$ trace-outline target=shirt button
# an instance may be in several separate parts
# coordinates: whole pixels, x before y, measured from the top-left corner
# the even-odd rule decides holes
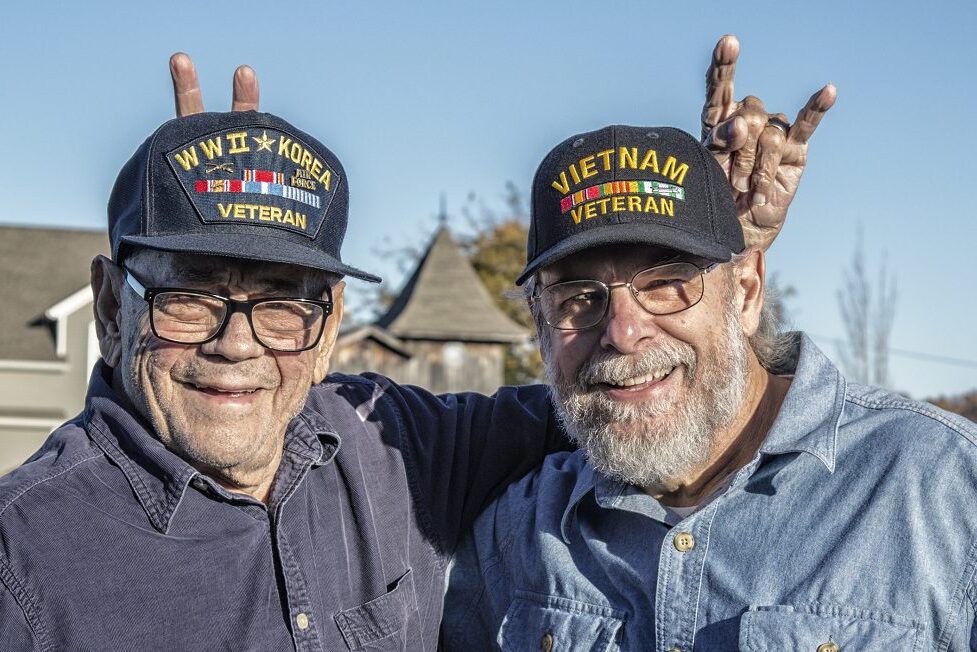
[[[691,533],[682,532],[675,535],[673,542],[674,547],[680,552],[687,552],[693,549],[695,545],[695,540]]]
[[[817,652],[840,652],[840,648],[836,644],[832,642],[822,643],[817,649]]]
[[[545,633],[541,640],[540,648],[542,652],[551,652],[553,648],[554,638],[551,633]]]
[[[681,650],[679,648],[675,647],[668,649],[668,652],[681,652]]]
[[[299,613],[296,617],[296,624],[300,630],[306,630],[309,626],[310,622],[308,616],[304,613]]]

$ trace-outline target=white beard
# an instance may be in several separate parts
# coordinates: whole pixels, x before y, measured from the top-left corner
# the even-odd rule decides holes
[[[699,361],[693,348],[687,343],[667,337],[658,348],[631,355],[602,354],[591,359],[579,369],[575,383],[565,379],[549,353],[548,338],[541,338],[541,349],[558,416],[572,439],[587,452],[590,461],[597,470],[609,476],[645,489],[660,488],[670,480],[684,476],[706,463],[713,448],[718,431],[732,422],[743,402],[748,365],[747,340],[736,317],[734,305],[730,302],[724,316],[724,341],[715,343],[712,359]],[[680,365],[685,366],[686,401],[681,405],[671,398],[636,404],[613,401],[604,392],[585,389],[601,382],[617,382],[643,375],[666,371]]]

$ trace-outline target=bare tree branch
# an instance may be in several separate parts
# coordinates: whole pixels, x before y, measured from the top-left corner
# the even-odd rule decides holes
[[[861,228],[859,228],[850,267],[844,271],[842,288],[836,293],[845,333],[844,343],[839,346],[839,356],[849,378],[857,382],[887,386],[889,382],[889,347],[897,297],[895,277],[888,274],[884,260],[879,273],[879,278],[875,293],[869,280]]]

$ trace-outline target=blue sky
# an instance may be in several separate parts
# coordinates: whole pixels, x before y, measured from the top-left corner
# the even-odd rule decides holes
[[[769,253],[769,267],[798,292],[790,304],[796,326],[815,334],[830,356],[843,333],[836,297],[860,224],[871,269],[885,259],[896,275],[899,293],[891,344],[897,349],[977,362],[973,255],[977,234],[971,196],[975,173],[969,114],[977,103],[977,50],[972,41],[977,9],[965,2],[676,3],[654,2],[290,2],[90,2],[80,3],[23,2],[5,6],[0,33],[0,79],[6,89],[0,109],[6,156],[0,157],[0,174],[9,189],[0,208],[0,222],[87,228],[104,227],[106,201],[115,174],[143,138],[173,113],[166,58],[177,49],[195,57],[208,109],[228,109],[232,68],[243,62],[255,67],[262,85],[262,109],[279,114],[331,146],[345,164],[351,188],[351,220],[343,258],[399,284],[402,272],[377,249],[424,242],[434,228],[439,194],[455,214],[471,191],[499,209],[507,180],[528,191],[535,166],[550,147],[572,134],[613,123],[673,125],[697,131],[704,73],[714,43],[724,32],[736,33],[742,45],[735,95],[755,94],[792,117],[812,92],[830,80],[839,87],[839,99],[813,139],[810,164],[784,233]],[[918,397],[977,388],[977,366],[943,364],[894,353],[891,362],[893,385]]]

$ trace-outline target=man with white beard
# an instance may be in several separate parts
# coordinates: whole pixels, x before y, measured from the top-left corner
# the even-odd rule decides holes
[[[614,126],[571,137],[547,154],[535,175],[527,267],[519,277],[538,327],[541,351],[560,419],[582,450],[554,454],[484,511],[454,561],[441,633],[447,650],[695,650],[977,650],[977,428],[959,417],[875,388],[848,384],[827,358],[802,334],[778,335],[764,304],[765,257],[759,248],[747,248],[723,171],[694,137],[672,128]],[[807,140],[811,128],[800,118],[786,133],[785,152]]]
[[[665,486],[671,478],[679,477],[707,461],[716,434],[730,425],[743,398],[748,368],[747,343],[740,330],[728,288],[723,285],[725,309],[721,316],[722,338],[715,343],[724,350],[711,368],[700,368],[695,350],[688,344],[675,340],[663,340],[660,347],[629,356],[611,353],[600,354],[585,362],[574,378],[566,377],[551,355],[544,355],[546,371],[561,419],[576,442],[588,451],[590,462],[600,471],[637,486]],[[591,392],[587,388],[599,385],[624,387],[626,391],[648,382],[659,382],[670,370],[681,366],[687,369],[689,392],[685,405],[679,410],[668,397],[653,397],[642,403],[619,402],[602,393]],[[549,332],[540,328],[541,338],[547,341],[543,351],[551,350]]]

